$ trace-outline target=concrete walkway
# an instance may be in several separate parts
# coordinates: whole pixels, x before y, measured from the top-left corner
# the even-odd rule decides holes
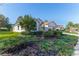
[[[73,56],[79,56],[79,38],[77,44],[74,48],[75,50]]]
[[[71,35],[78,36],[79,38],[79,34],[74,34],[63,32],[63,34]]]
[[[75,47],[74,46],[74,51],[73,56],[79,56],[79,38],[78,41]],[[79,37],[79,34],[74,34],[66,33],[62,33],[64,34],[77,36]]]

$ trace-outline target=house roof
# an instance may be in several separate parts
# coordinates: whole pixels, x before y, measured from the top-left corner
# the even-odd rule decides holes
[[[55,21],[48,21],[49,24],[52,24],[57,25]]]
[[[44,23],[43,22],[40,18],[36,19],[33,19],[40,24]]]

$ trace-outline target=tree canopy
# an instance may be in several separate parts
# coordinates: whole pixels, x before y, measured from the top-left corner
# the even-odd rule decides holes
[[[66,29],[75,28],[79,28],[79,24],[78,23],[74,23],[70,21],[70,23],[69,21],[66,27]]]
[[[17,21],[18,19],[17,23],[18,21],[20,25],[26,29],[24,30],[30,31],[35,29],[36,27],[36,23],[34,19],[36,19],[29,15],[25,15],[23,16],[18,17]]]
[[[4,16],[5,15],[0,15],[0,29],[3,28],[7,28],[8,30],[12,27],[11,26],[9,22],[9,18]]]

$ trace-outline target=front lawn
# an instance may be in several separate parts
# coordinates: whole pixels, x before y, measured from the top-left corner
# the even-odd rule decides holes
[[[54,38],[50,39],[44,39],[40,40],[35,37],[33,37],[30,35],[27,36],[23,37],[21,36],[6,38],[4,40],[0,40],[0,51],[1,55],[5,53],[15,55],[29,55],[30,56],[31,55],[44,56],[48,55],[46,56],[51,55],[52,56],[53,55],[58,56],[56,55],[64,56],[62,55],[67,56],[68,56],[72,55],[74,50],[74,46],[76,45],[78,37],[70,35],[63,35],[59,38],[55,38],[55,41]]]
[[[0,31],[0,39],[1,39],[9,38],[16,37],[21,33],[15,32],[11,32],[7,31],[7,32],[2,31],[1,33]]]

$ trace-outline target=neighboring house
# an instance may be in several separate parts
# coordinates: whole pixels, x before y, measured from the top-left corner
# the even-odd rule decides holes
[[[63,25],[59,25],[57,24],[53,21],[45,21],[44,23],[43,21],[42,27],[44,27],[44,30],[47,31],[50,29],[53,30],[55,29],[62,30],[64,29]]]
[[[47,31],[50,29],[55,29],[57,25],[54,21],[46,21],[44,22],[43,22],[42,26],[46,32]]]
[[[54,21],[49,21],[48,24],[49,29],[56,29],[57,25]]]
[[[57,25],[56,29],[60,30],[64,30],[64,29],[63,25]]]
[[[36,29],[37,31],[41,30],[41,26],[43,22],[41,19],[35,19],[36,23]]]
[[[43,30],[48,31],[48,22],[46,21],[41,24],[41,28],[43,28]]]
[[[72,32],[79,32],[79,29],[78,28],[70,27],[71,28],[67,31]]]

